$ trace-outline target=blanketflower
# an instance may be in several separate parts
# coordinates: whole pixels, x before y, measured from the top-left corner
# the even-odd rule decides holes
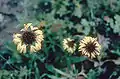
[[[63,49],[70,53],[74,53],[76,49],[76,45],[73,39],[69,38],[65,38],[63,41]]]
[[[34,27],[33,28],[32,23],[26,23],[28,24],[24,24],[24,28],[22,30],[21,28],[21,33],[17,33],[13,34],[13,40],[14,44],[18,45],[17,46],[17,50],[21,53],[26,53],[27,52],[27,48],[28,50],[29,48],[30,52],[36,52],[40,50],[41,48],[41,44],[43,40],[44,37],[43,34],[42,30],[39,30],[38,27]]]
[[[95,58],[100,55],[100,53],[101,45],[98,43],[97,38],[93,38],[88,36],[86,37],[82,40],[80,42],[78,50],[82,53],[81,54],[91,58]]]

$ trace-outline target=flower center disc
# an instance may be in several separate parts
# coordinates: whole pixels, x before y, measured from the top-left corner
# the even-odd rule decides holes
[[[35,40],[35,34],[31,32],[27,31],[23,33],[22,38],[24,43],[28,44],[32,44]]]
[[[74,46],[74,41],[70,41],[67,43],[69,47],[73,48]]]
[[[95,50],[95,44],[93,43],[89,43],[85,45],[87,46],[85,47],[88,52],[94,52]]]

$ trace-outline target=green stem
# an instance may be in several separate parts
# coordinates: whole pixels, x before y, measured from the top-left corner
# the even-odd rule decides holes
[[[64,72],[63,72],[60,70],[56,68],[54,68],[55,71],[60,74],[69,78],[74,78],[72,76]]]

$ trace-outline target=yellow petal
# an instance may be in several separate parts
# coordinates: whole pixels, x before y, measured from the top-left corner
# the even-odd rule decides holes
[[[101,49],[101,45],[98,44],[100,43],[96,43],[97,48],[100,50]]]
[[[19,50],[21,54],[23,52],[23,48],[22,48]]]
[[[96,55],[100,55],[100,53],[96,51],[95,52]]]
[[[44,40],[41,38],[36,38],[36,40],[39,44],[40,43]]]
[[[25,29],[21,29],[20,31],[27,31]]]
[[[85,41],[83,42],[91,42],[89,41],[93,38],[89,37],[85,37],[83,40]]]
[[[26,30],[24,31],[28,30],[28,28],[33,24],[31,23],[26,23],[28,24],[24,24],[24,29],[22,30]]]
[[[70,38],[65,39],[68,41],[72,41],[72,39]]]
[[[79,49],[83,48],[84,46],[85,48],[85,44],[82,43],[78,46],[80,46]]]
[[[87,51],[85,49],[81,52],[85,55],[87,54]]]
[[[85,55],[89,54],[87,53],[89,52],[85,52]]]
[[[33,30],[37,30],[39,28],[37,27],[30,26],[30,29]]]
[[[20,35],[22,34],[16,33],[14,35],[13,33],[13,38],[17,38],[23,35]]]
[[[92,58],[95,58],[95,54],[91,53]]]
[[[26,45],[24,43],[23,46],[20,42],[17,47],[17,50],[21,52],[19,53],[26,53]]]
[[[36,39],[37,38],[42,39],[45,37],[42,35],[37,35]]]
[[[76,48],[77,45],[75,43],[73,48]]]
[[[30,52],[36,52],[35,47],[36,46],[31,45],[30,48]]]
[[[64,44],[68,43],[68,41],[64,39],[63,41],[63,45]]]
[[[21,46],[20,53],[26,53],[26,45],[25,44]]]
[[[97,42],[97,38],[93,38],[96,40]]]
[[[42,39],[45,37],[43,35],[37,35],[37,37],[35,38]]]
[[[35,43],[35,48],[36,50],[40,50],[41,48],[41,44],[39,43]]]
[[[87,53],[87,56],[90,57],[90,55],[91,54]]]
[[[26,45],[24,43],[21,50],[23,51],[20,53],[26,53]]]
[[[18,51],[20,51],[22,46],[21,43],[18,43],[17,48]]]
[[[100,48],[98,47],[96,47],[95,50],[98,50],[96,51],[100,52]]]
[[[73,53],[75,52],[70,48],[68,51],[68,52]]]
[[[21,42],[22,42],[20,38],[14,38],[13,41],[16,45],[17,44]]]
[[[37,35],[41,34],[42,36],[43,34],[44,33],[40,30],[36,30],[34,33]]]
[[[80,41],[80,44],[86,44],[90,41],[88,39],[84,39]]]

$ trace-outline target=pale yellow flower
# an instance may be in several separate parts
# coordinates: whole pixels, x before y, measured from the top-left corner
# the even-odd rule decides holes
[[[81,54],[91,58],[95,58],[100,55],[100,53],[101,45],[98,43],[97,38],[93,38],[88,36],[86,37],[82,40],[80,42],[78,50],[82,53]]]
[[[28,48],[30,51],[31,52],[36,52],[40,50],[41,48],[41,44],[44,39],[43,32],[42,31],[37,28],[39,27],[34,27],[33,28],[32,23],[26,23],[28,24],[24,24],[24,28],[22,29],[21,30],[22,33],[20,34],[21,33],[17,33],[13,34],[13,41],[17,46],[17,50],[21,53],[26,53]]]
[[[70,53],[74,53],[76,49],[76,45],[73,39],[69,38],[67,38],[63,40],[63,49]]]

